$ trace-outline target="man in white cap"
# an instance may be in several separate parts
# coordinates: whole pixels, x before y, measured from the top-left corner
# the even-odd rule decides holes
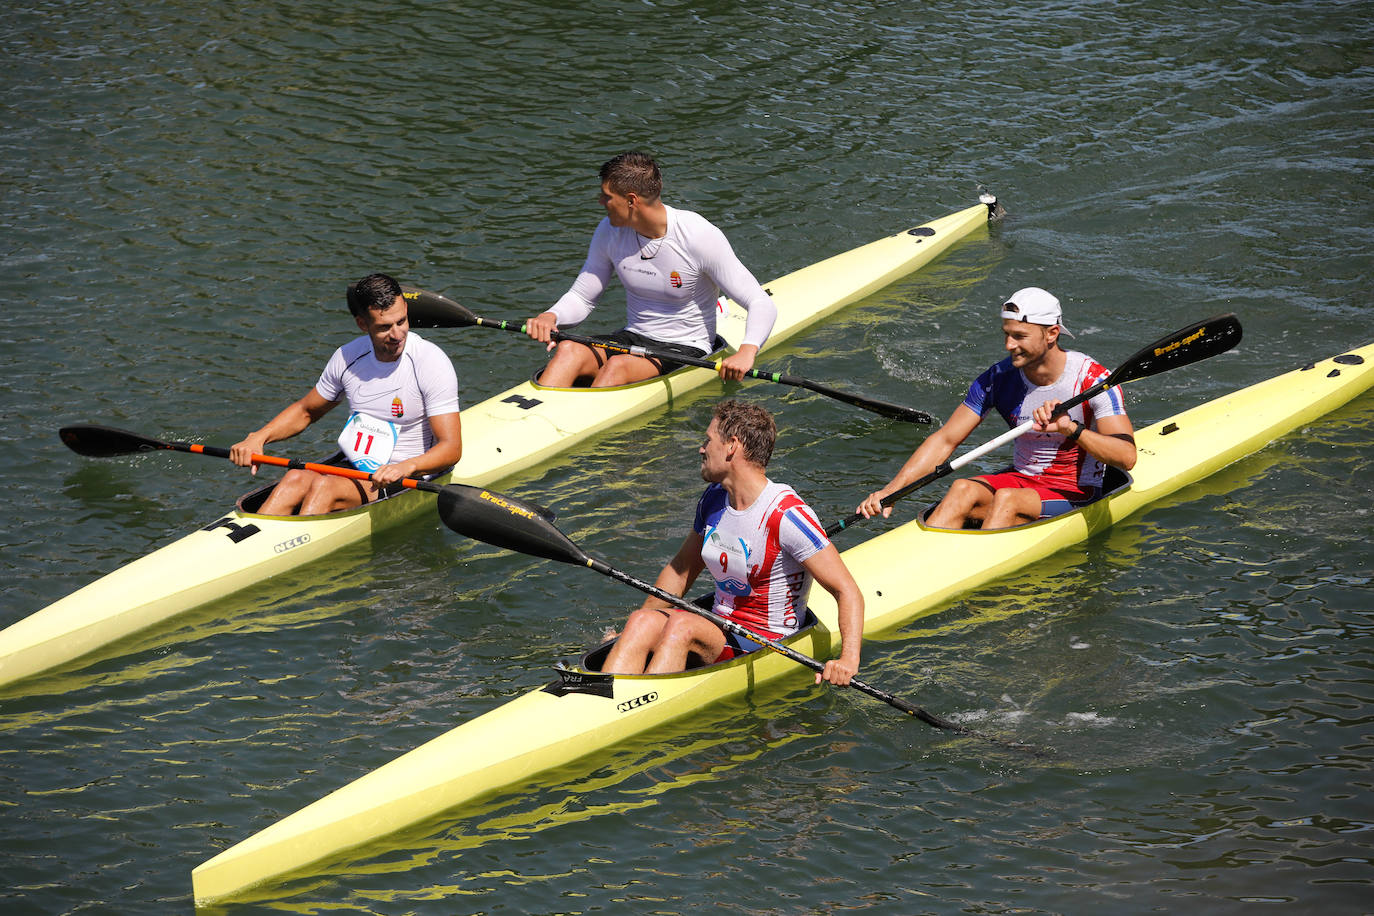
[[[1129,472],[1136,462],[1135,440],[1119,387],[1113,387],[1055,419],[1049,417],[1057,405],[1100,382],[1110,372],[1085,354],[1064,350],[1058,341],[1064,328],[1059,299],[1041,288],[1029,287],[1017,291],[1001,306],[1002,329],[1008,357],[981,374],[970,387],[965,399],[945,424],[922,443],[887,485],[867,497],[856,510],[866,517],[891,514],[891,507],[881,507],[882,498],[929,473],[946,461],[993,409],[1013,428],[1033,418],[1033,429],[1016,440],[1012,468],[999,473],[958,480],[926,521],[931,527],[962,528],[969,519],[988,529],[1012,527],[1090,501],[1099,495],[1106,463]]]

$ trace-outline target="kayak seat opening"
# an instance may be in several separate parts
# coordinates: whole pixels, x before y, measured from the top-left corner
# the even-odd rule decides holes
[[[1098,494],[1087,500],[1073,501],[1065,499],[1043,500],[1041,513],[1037,521],[1052,518],[1087,507],[1109,496],[1128,488],[1132,482],[1130,475],[1126,472],[1114,467],[1108,466],[1105,471],[1102,486]],[[938,502],[929,504],[920,512],[919,517],[922,523],[926,523],[930,514],[938,506]],[[980,523],[968,518],[963,525],[963,530],[980,530]]]
[[[590,650],[582,657],[581,666],[586,671],[601,672],[607,657],[616,640],[612,638]],[[709,667],[706,660],[695,654],[690,654],[686,670],[693,670]],[[807,607],[799,632],[816,625],[818,621],[811,609]],[[703,595],[692,601],[699,606],[710,609],[714,595]],[[728,643],[724,657],[710,664],[723,663],[743,653],[732,653]],[[758,651],[757,647],[749,652]]]
[[[720,358],[729,346],[728,342],[720,336],[715,337],[711,354],[706,358],[715,359]],[[540,379],[546,367],[542,365],[531,374],[531,382],[537,386],[540,385]],[[578,379],[570,388],[575,389],[589,389],[591,379]],[[690,368],[690,367],[678,365],[669,371]],[[666,372],[661,374],[658,378],[670,373]]]
[[[272,482],[249,492],[237,500],[236,506],[240,511],[248,513],[259,513],[263,505],[276,487],[277,482]],[[378,498],[371,500],[370,504],[374,505],[383,500],[405,493],[407,488],[399,484],[394,484],[382,491]],[[338,451],[328,458],[314,463],[347,468],[352,466],[342,452]],[[421,479],[428,480],[448,472],[451,468],[428,475],[424,475]],[[345,509],[336,511],[344,512],[353,510]]]

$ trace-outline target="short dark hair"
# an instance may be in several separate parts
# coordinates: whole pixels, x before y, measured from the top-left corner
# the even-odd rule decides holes
[[[727,441],[732,438],[738,439],[743,446],[745,459],[764,468],[771,459],[777,436],[775,420],[767,410],[754,404],[731,399],[719,402],[714,408],[713,417],[717,423],[718,433],[722,440]]]
[[[369,310],[384,311],[391,307],[397,297],[403,295],[400,284],[390,276],[382,273],[374,273],[366,276],[348,287],[347,301],[350,312],[356,317],[365,319]]]
[[[630,151],[616,156],[604,163],[600,170],[600,179],[618,194],[633,193],[650,202],[655,201],[660,197],[662,189],[662,178],[660,170],[654,159],[647,154],[639,151]]]

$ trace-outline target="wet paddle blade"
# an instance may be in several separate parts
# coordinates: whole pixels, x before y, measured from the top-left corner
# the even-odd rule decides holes
[[[455,301],[439,294],[408,286],[402,285],[403,294],[407,301],[409,322],[412,327],[423,328],[442,328],[469,327],[477,325],[477,316],[472,311]]]
[[[84,424],[62,427],[59,431],[60,438],[72,451],[87,457],[104,458],[169,449],[171,445],[160,440],[119,429],[100,425]]]
[[[1233,313],[1218,315],[1177,331],[1160,339],[1129,357],[1112,376],[1110,380],[1113,385],[1148,377],[1202,360],[1230,350],[1240,342],[1242,334],[1240,322]]]
[[[586,565],[587,555],[552,524],[553,512],[538,505],[476,487],[452,483],[441,490],[437,503],[441,520],[453,531],[498,547],[530,555],[575,565]]]
[[[453,300],[442,295],[401,283],[402,294],[407,303],[409,325],[413,328],[439,328],[468,327],[477,325],[477,316],[470,310]],[[356,284],[350,283],[347,288],[348,298],[352,297]]]

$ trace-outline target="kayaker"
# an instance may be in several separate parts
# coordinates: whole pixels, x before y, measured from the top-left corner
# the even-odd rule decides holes
[[[259,511],[268,515],[317,514],[362,505],[402,478],[430,475],[450,469],[462,456],[457,379],[452,362],[438,346],[409,331],[407,303],[395,278],[374,272],[349,289],[348,306],[362,335],[336,350],[313,388],[264,426],[230,448],[231,460],[242,466],[252,466],[251,454],[263,453],[267,443],[295,436],[347,399],[351,411],[337,442],[352,466],[372,473],[372,480],[361,481],[293,469],[283,476]]]
[[[710,484],[698,500],[693,528],[654,583],[663,590],[682,596],[704,568],[715,579],[714,611],[770,638],[784,638],[802,627],[812,578],[835,597],[843,647],[839,658],[828,661],[816,680],[846,686],[859,667],[864,605],[862,593],[810,507],[788,486],[768,480],[765,471],[777,437],[772,415],[755,405],[729,400],[717,404],[700,450],[702,478]],[[686,668],[690,655],[707,664],[761,648],[758,643],[727,633],[703,617],[674,608],[651,596],[632,614],[602,668],[610,674],[672,673]]]
[[[721,362],[718,373],[725,379],[738,380],[753,366],[755,355],[769,335],[776,317],[776,307],[750,271],[740,262],[723,233],[698,213],[668,206],[661,201],[662,177],[654,158],[634,150],[617,156],[602,164],[600,202],[607,214],[595,229],[584,265],[572,286],[552,308],[526,321],[527,335],[552,346],[551,332],[576,326],[588,316],[615,274],[626,291],[627,321],[623,329],[602,338],[619,344],[645,346],[700,358],[712,352],[715,338],[719,296],[722,290],[749,312],[743,341],[736,352]],[[563,340],[539,378],[540,385],[566,388],[588,379],[593,387],[617,386],[651,378],[677,367],[669,361],[627,354],[610,354],[603,349]]]
[[[1082,353],[1062,349],[1060,335],[1065,332],[1059,299],[1042,288],[1030,287],[1016,291],[1001,307],[1004,346],[1010,355],[980,375],[970,387],[966,398],[941,428],[927,437],[887,485],[869,495],[855,510],[867,517],[891,514],[891,507],[881,507],[881,498],[930,472],[947,460],[992,409],[998,411],[1012,428],[1033,417],[1036,426],[1015,440],[1013,466],[1004,472],[957,480],[926,521],[932,527],[961,529],[969,519],[988,529],[1011,527],[1088,502],[1099,496],[1106,463],[1129,472],[1136,462],[1135,438],[1119,387],[1113,387],[1051,422],[1050,415],[1057,404],[1086,390],[1110,374],[1107,369]]]

